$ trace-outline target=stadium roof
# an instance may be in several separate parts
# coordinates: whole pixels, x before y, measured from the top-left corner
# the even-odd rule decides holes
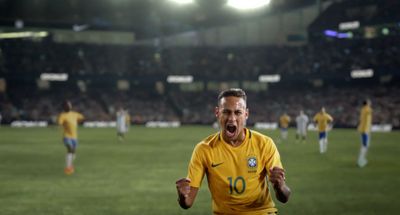
[[[0,26],[7,26],[11,27],[15,26],[16,20],[20,20],[24,27],[63,28],[72,30],[72,26],[79,27],[89,28],[93,30],[106,30],[129,31],[134,32],[138,40],[141,39],[164,35],[168,35],[180,32],[223,25],[239,21],[245,19],[253,19],[267,14],[273,12],[287,10],[303,6],[314,3],[319,0],[272,0],[270,6],[247,13],[231,9],[229,9],[225,6],[226,0],[195,0],[195,4],[189,5],[182,5],[174,4],[168,0],[66,0],[62,1],[58,0],[34,0],[30,1],[20,0],[0,0]]]

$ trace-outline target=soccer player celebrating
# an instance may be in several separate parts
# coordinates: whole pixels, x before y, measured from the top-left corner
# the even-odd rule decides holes
[[[279,122],[281,133],[281,138],[284,140],[286,140],[288,135],[288,130],[289,124],[291,120],[290,116],[289,116],[285,113],[280,117]]]
[[[220,126],[220,131],[206,138],[196,145],[189,164],[187,177],[177,180],[176,184],[178,195],[178,202],[182,208],[187,209],[193,205],[204,175],[207,176],[209,189],[212,197],[213,214],[275,214],[277,210],[271,197],[271,193],[269,183],[274,187],[276,197],[279,201],[284,203],[288,201],[291,192],[285,181],[285,172],[282,166],[279,153],[272,139],[262,134],[245,127],[249,112],[246,106],[246,95],[244,91],[240,89],[230,89],[220,93],[218,97],[218,105],[215,109],[215,115]]]
[[[305,141],[307,134],[307,126],[309,119],[307,115],[305,115],[303,110],[301,110],[299,114],[296,118],[297,131],[296,134],[296,140],[299,140],[300,138],[300,142],[301,142]]]
[[[119,141],[123,141],[124,139],[125,134],[128,130],[130,125],[130,117],[127,111],[126,112],[123,108],[119,108],[119,109],[116,114],[116,120],[117,134]]]
[[[72,111],[72,106],[70,101],[64,101],[63,106],[64,112],[61,113],[58,118],[58,123],[63,129],[63,142],[67,149],[66,160],[66,166],[64,170],[65,174],[70,175],[74,173],[74,169],[73,162],[75,159],[76,148],[78,143],[77,136],[77,127],[79,122],[83,121],[84,118],[82,114],[78,113],[79,112]]]
[[[361,109],[358,130],[361,134],[361,139],[362,143],[358,159],[358,166],[363,168],[366,164],[367,166],[367,161],[366,156],[368,151],[370,136],[370,132],[372,121],[372,114],[371,101],[366,99],[363,103],[363,107]]]
[[[328,142],[327,135],[328,129],[330,126],[329,124],[333,122],[333,118],[327,113],[326,112],[324,107],[322,107],[320,111],[313,117],[313,120],[317,125],[319,133],[319,138],[320,152],[321,154],[326,152],[327,150]]]

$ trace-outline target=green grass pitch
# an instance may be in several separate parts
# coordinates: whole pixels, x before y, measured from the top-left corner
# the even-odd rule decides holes
[[[118,143],[114,129],[100,129],[80,128],[77,159],[75,163],[76,173],[70,177],[63,174],[65,149],[62,143],[59,129],[55,127],[45,128],[18,128],[0,127],[0,214],[5,215],[48,215],[69,214],[73,215],[164,214],[211,214],[210,195],[205,181],[192,208],[188,210],[180,209],[177,203],[175,180],[186,175],[187,165],[195,144],[208,135],[216,131],[210,127],[190,126],[179,128],[151,129],[133,125],[124,143]],[[369,164],[363,170],[357,167],[356,162],[359,146],[359,134],[353,129],[334,129],[329,135],[329,145],[327,154],[322,155],[318,153],[317,136],[316,132],[310,132],[307,142],[303,144],[295,143],[293,130],[289,131],[289,140],[277,143],[287,175],[287,182],[293,191],[290,201],[286,204],[277,203],[280,214],[299,215],[304,214],[326,215],[349,214],[353,215],[398,214],[400,209],[400,132],[382,133],[373,133],[369,156]],[[261,132],[277,140],[279,131],[261,130]]]

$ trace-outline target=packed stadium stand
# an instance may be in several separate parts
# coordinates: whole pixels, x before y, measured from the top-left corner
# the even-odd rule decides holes
[[[372,100],[374,111],[374,124],[390,124],[400,129],[400,85],[400,49],[398,45],[400,41],[399,26],[389,28],[391,33],[365,38],[356,31],[353,38],[342,39],[325,37],[320,31],[343,21],[343,16],[330,15],[345,7],[352,8],[359,3],[345,1],[334,4],[318,17],[309,28],[311,41],[302,46],[274,45],[215,47],[209,46],[187,47],[166,47],[135,45],[131,46],[105,44],[57,43],[50,37],[41,40],[19,39],[0,40],[0,78],[6,79],[6,90],[0,93],[0,112],[2,116],[2,123],[10,123],[15,120],[42,120],[54,123],[57,115],[61,110],[61,102],[65,99],[71,99],[74,107],[85,115],[87,120],[96,121],[107,121],[114,120],[116,108],[120,106],[127,108],[132,116],[132,123],[140,124],[150,121],[180,121],[184,124],[211,124],[215,121],[213,111],[218,90],[207,88],[209,82],[235,82],[242,88],[244,81],[257,82],[260,75],[271,74],[281,74],[282,82],[268,84],[266,89],[248,90],[250,114],[249,125],[259,122],[276,122],[280,114],[285,110],[293,117],[302,109],[310,116],[314,115],[323,105],[333,117],[335,126],[342,127],[356,127],[358,117],[358,110],[363,99],[368,98]],[[397,1],[385,1],[369,11],[371,16],[364,17],[365,14],[349,11],[346,16],[363,20],[368,18],[369,23],[379,25],[389,22],[399,17],[397,13],[390,13],[391,6],[399,6]],[[204,82],[204,87],[198,90],[184,90],[166,82],[167,75],[192,75],[196,81]],[[52,83],[49,88],[39,89],[36,82],[41,73],[67,73],[71,77],[66,83]],[[376,76],[363,80],[351,80],[350,71],[358,69],[372,69]],[[116,82],[122,79],[130,81],[130,89],[122,90],[117,89]],[[83,80],[86,85],[85,89],[80,88],[76,83]],[[157,81],[162,83],[162,89],[156,89]],[[320,80],[320,84],[314,84],[316,79]],[[375,1],[364,1],[366,5]]]

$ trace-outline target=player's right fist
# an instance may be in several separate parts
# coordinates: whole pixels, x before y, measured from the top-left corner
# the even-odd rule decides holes
[[[190,184],[191,180],[188,178],[182,178],[176,181],[176,185],[178,193],[180,196],[184,196],[186,198],[188,197],[190,190]]]

